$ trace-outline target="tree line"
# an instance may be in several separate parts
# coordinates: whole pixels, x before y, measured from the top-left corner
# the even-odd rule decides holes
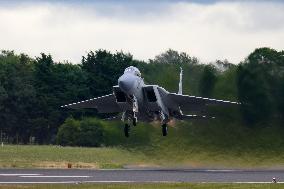
[[[59,107],[62,105],[111,93],[112,93],[112,86],[117,84],[117,79],[123,72],[125,68],[131,65],[138,67],[147,84],[153,83],[161,85],[171,91],[177,90],[179,66],[184,68],[184,87],[185,93],[207,97],[239,101],[242,103],[239,110],[231,112],[231,116],[240,117],[246,127],[255,128],[273,123],[282,123],[284,114],[284,51],[279,51],[269,48],[258,48],[237,65],[224,61],[218,60],[211,63],[202,63],[195,57],[191,57],[186,53],[169,50],[147,61],[135,60],[131,54],[122,52],[112,53],[106,50],[91,51],[83,56],[80,64],[73,64],[69,62],[55,62],[51,56],[43,53],[34,59],[24,54],[16,54],[12,51],[2,51],[0,55],[0,120],[1,140],[12,143],[25,143],[34,142],[40,144],[56,143],[58,138],[65,136],[62,132],[57,135],[58,131],[65,131],[70,120],[70,116],[76,119],[95,116],[101,118],[107,117],[109,115],[100,115],[94,110],[66,110]],[[80,123],[73,120],[72,125],[83,125],[74,128],[80,129],[78,136],[89,136],[83,131],[101,132],[101,129],[91,129],[88,125],[95,124],[88,121]],[[97,145],[96,141],[89,141],[90,146]],[[87,144],[79,141],[80,146]],[[223,112],[226,116],[229,112]]]

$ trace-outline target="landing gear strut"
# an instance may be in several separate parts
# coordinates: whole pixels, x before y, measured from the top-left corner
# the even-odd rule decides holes
[[[125,137],[129,138],[127,137],[129,137],[130,126],[127,124],[125,124],[124,131]]]
[[[136,126],[137,124],[137,118],[135,117],[134,116],[132,122],[133,126]]]
[[[163,136],[167,136],[168,133],[168,129],[167,124],[163,124],[162,127],[162,134]]]
[[[133,101],[132,106],[133,104],[132,113],[133,111],[132,116],[133,116],[132,121],[133,126],[136,126],[137,124],[137,118],[136,114],[138,111],[138,103],[136,98],[133,94]]]

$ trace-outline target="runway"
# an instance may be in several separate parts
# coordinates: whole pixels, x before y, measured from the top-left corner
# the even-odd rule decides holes
[[[274,177],[281,183],[284,179],[284,170],[227,170],[205,169],[132,169],[110,170],[101,170],[79,169],[0,169],[0,184],[10,184],[55,183],[128,183],[138,182],[141,183],[147,182],[151,183],[158,182],[212,182],[237,183],[270,183]]]

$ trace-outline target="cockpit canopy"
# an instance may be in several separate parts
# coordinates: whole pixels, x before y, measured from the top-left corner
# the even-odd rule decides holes
[[[133,66],[129,66],[131,67],[127,67],[124,72],[125,73],[132,73],[137,76],[141,77],[141,74],[139,70],[137,70],[139,69]]]

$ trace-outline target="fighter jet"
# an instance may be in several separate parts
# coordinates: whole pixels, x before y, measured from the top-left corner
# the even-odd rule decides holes
[[[172,93],[157,85],[147,85],[145,84],[140,71],[134,65],[126,68],[122,76],[118,80],[118,85],[113,86],[113,93],[103,96],[65,105],[60,107],[74,109],[93,108],[97,109],[99,113],[122,113],[120,118],[124,123],[124,133],[126,137],[129,137],[130,125],[131,121],[133,126],[136,126],[138,121],[150,122],[158,119],[161,123],[163,136],[167,136],[168,132],[168,124],[172,119],[185,120],[214,118],[206,115],[187,115],[183,113],[198,110],[203,110],[210,105],[236,105],[240,103],[230,101],[205,98],[196,96],[182,95],[182,82],[183,72],[182,67],[180,72],[179,89],[178,93]]]

